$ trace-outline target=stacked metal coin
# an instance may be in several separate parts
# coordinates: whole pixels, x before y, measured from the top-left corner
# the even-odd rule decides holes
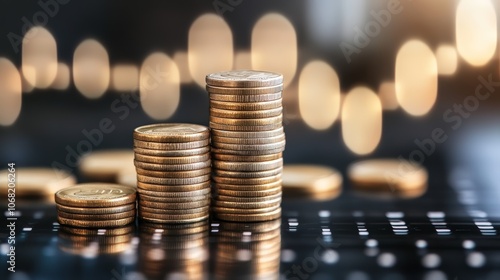
[[[285,136],[282,124],[282,101],[283,75],[274,73],[249,70],[237,70],[210,74],[206,78],[207,85],[210,101],[210,119],[212,154],[212,160],[214,188],[213,211],[220,220],[250,222],[273,220],[281,216],[281,195],[282,153],[285,147]]]
[[[193,124],[185,124],[168,123],[143,126],[135,129],[133,134],[134,140],[135,163],[137,175],[137,189],[139,197],[139,218],[149,222],[164,223],[184,223],[200,221],[208,218],[210,199],[210,164],[209,131],[207,127]]]
[[[60,190],[55,193],[55,200],[57,205],[58,221],[61,225],[66,225],[72,227],[97,228],[109,228],[125,226],[134,222],[136,214],[136,189],[129,187],[115,184],[99,183],[89,183],[87,184],[80,184]]]

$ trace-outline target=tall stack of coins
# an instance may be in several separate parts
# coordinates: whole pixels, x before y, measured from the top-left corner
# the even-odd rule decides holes
[[[80,184],[60,190],[55,193],[55,200],[57,205],[58,221],[61,225],[65,225],[73,227],[96,228],[108,228],[125,226],[134,222],[136,214],[136,189],[129,187],[115,184],[99,183],[88,183],[86,184]]]
[[[219,219],[229,221],[252,222],[272,220],[281,216],[281,176],[283,163],[282,156],[285,146],[285,136],[282,124],[282,101],[283,75],[274,73],[249,70],[238,70],[211,74],[206,77],[207,87],[210,100],[210,119],[212,154],[212,160],[214,188],[213,211]]]
[[[210,199],[210,175],[211,169],[209,139],[209,131],[207,127],[193,124],[166,123],[149,125],[136,128],[133,135],[134,139],[135,164],[137,175],[137,189],[139,197],[139,218],[149,222],[162,223],[184,223],[200,221],[208,218]]]

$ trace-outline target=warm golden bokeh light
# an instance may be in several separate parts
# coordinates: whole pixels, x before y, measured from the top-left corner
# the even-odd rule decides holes
[[[104,46],[97,41],[92,39],[87,39],[79,44],[79,46],[75,49],[73,61],[73,78],[76,88],[86,97],[90,99],[95,99],[101,97],[108,88],[110,80],[110,73],[109,56]]]
[[[22,44],[22,72],[27,82],[35,87],[44,89],[50,86],[54,80],[57,74],[57,68],[58,64],[57,57],[57,45],[55,39],[49,31],[42,27],[33,27],[24,36]]]
[[[440,45],[436,51],[436,57],[438,65],[438,75],[452,75],[456,72],[458,64],[458,57],[457,52],[454,46],[450,45]]]
[[[188,60],[190,73],[194,81],[200,86],[204,88],[206,75],[215,72],[231,70],[233,66],[233,36],[230,28],[223,18],[214,14],[204,14],[197,18],[190,27],[188,38]]]
[[[494,5],[490,0],[461,0],[457,6],[456,15],[456,43],[458,52],[463,59],[473,66],[481,66],[486,64],[494,56],[497,44],[497,18]]]
[[[396,110],[399,106],[396,96],[395,83],[391,81],[385,81],[380,84],[379,88],[378,93],[382,106],[383,110]]]
[[[112,72],[112,88],[118,91],[133,91],[138,88],[139,80],[139,70],[137,66],[130,64],[118,64],[113,67]]]
[[[340,85],[338,76],[334,69],[324,62],[319,60],[310,62],[305,66],[300,74],[298,90],[299,94],[299,109],[301,117],[309,127],[318,130],[324,130],[328,128],[334,123],[338,116],[340,108]]]
[[[61,90],[65,90],[69,87],[70,83],[70,79],[71,75],[69,66],[67,64],[63,63],[58,63],[57,74],[55,79],[53,82],[50,87],[54,89]]]
[[[178,106],[180,99],[180,82],[179,71],[174,61],[165,54],[157,52],[148,56],[143,63],[140,72],[140,91],[141,105],[145,112],[152,118],[156,120],[165,120],[174,114]]]
[[[382,107],[379,98],[371,89],[364,87],[356,87],[349,92],[343,101],[341,121],[342,123],[342,135],[344,142],[349,149],[356,154],[363,155],[373,152],[380,142],[382,130]]]
[[[396,60],[395,76],[396,94],[398,102],[403,109],[410,114],[416,116],[426,115],[433,106],[437,97],[438,80],[437,69],[437,63],[436,58],[430,48],[424,42],[417,40],[412,40],[405,43],[398,52]]]
[[[234,60],[234,69],[252,69],[251,62],[251,53],[248,51],[240,51],[236,52]]]
[[[180,82],[184,84],[186,83],[190,83],[193,81],[191,75],[189,71],[188,56],[186,52],[184,51],[178,51],[174,54],[173,59],[177,66],[179,70],[180,76]]]
[[[255,69],[276,72],[283,74],[284,78],[284,87],[288,86],[292,81],[296,73],[298,52],[296,31],[294,27],[287,18],[279,14],[271,13],[260,18],[255,25],[252,32],[251,49],[251,56],[252,68]]]
[[[20,76],[21,74],[22,88],[22,92],[25,93],[30,93],[34,90],[34,86],[29,83],[24,76],[22,72],[22,66],[19,70]]]
[[[22,85],[21,78],[20,74],[17,69],[11,61],[5,58],[0,58],[0,125],[5,126],[11,125],[15,122],[19,115],[21,109],[22,101]]]

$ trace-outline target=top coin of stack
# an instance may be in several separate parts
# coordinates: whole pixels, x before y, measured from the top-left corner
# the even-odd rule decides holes
[[[55,200],[57,205],[58,221],[61,225],[65,225],[73,227],[94,228],[108,228],[124,226],[135,221],[136,197],[136,189],[129,187],[115,184],[99,183],[88,183],[86,184],[80,184],[60,190],[55,193]]]
[[[215,194],[213,204],[213,210],[218,218],[229,221],[253,222],[277,219],[281,214],[281,191],[282,153],[285,147],[285,136],[282,124],[282,103],[283,75],[275,73],[249,70],[237,70],[207,75],[206,79],[210,102],[210,119],[213,175]]]
[[[208,218],[210,199],[210,161],[209,132],[208,127],[192,124],[166,123],[164,124],[156,124],[139,127],[134,130],[134,148],[135,158],[134,162],[137,174],[137,189],[139,196],[139,218],[149,222],[164,223],[183,223],[199,221]]]

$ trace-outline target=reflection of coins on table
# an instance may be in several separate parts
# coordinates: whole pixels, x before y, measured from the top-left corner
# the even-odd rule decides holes
[[[80,184],[67,188],[61,190],[55,193],[55,199],[57,204],[58,222],[62,225],[85,228],[111,228],[124,226],[133,223],[135,219],[136,192],[135,188],[115,184],[105,183],[89,183],[85,184]]]
[[[16,199],[29,198],[46,198],[53,202],[54,198],[54,193],[64,188],[72,186],[76,184],[76,179],[72,174],[62,171],[50,168],[23,167],[15,168],[15,174],[8,172],[8,170],[4,170],[0,171],[0,194],[3,198],[7,196],[9,180],[15,180],[15,189]]]
[[[117,175],[123,170],[128,170],[133,167],[133,151],[129,150],[103,150],[101,151],[94,151],[82,157],[79,163],[79,170],[84,177],[97,181],[112,182],[116,182]]]
[[[342,184],[342,175],[336,170],[330,167],[317,165],[285,165],[283,169],[283,188],[284,196],[289,197],[304,197],[316,199],[330,199],[340,195]]]
[[[134,129],[134,164],[136,168],[139,200],[139,219],[155,223],[183,223],[200,221],[208,218],[209,211],[210,181],[211,166],[209,145],[210,141],[208,128],[200,125],[176,123],[165,123],[142,126]]]
[[[356,189],[371,191],[379,191],[406,192],[414,190],[424,189],[427,184],[428,175],[426,170],[422,167],[405,160],[387,159],[373,159],[356,162],[350,165],[347,172],[349,178]]]
[[[59,229],[58,238],[59,247],[62,251],[76,255],[91,256],[108,253],[109,254],[118,253],[128,249],[130,247],[133,235],[134,226],[130,225],[112,228],[82,228],[70,226],[62,224]]]

